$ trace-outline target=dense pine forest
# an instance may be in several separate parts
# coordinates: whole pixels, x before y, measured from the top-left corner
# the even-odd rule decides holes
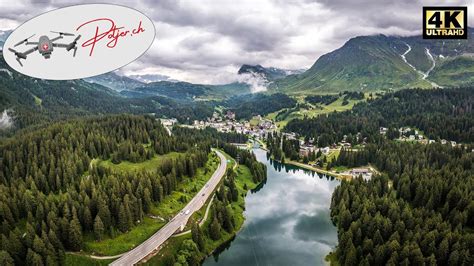
[[[359,131],[363,138],[359,138],[361,143],[364,137],[370,142],[376,142],[380,138],[379,127],[385,127],[392,129],[402,127],[415,127],[424,132],[429,139],[438,140],[443,139],[468,143],[474,142],[474,112],[473,107],[474,99],[473,88],[458,88],[456,89],[444,89],[424,90],[420,89],[404,90],[393,93],[389,93],[375,99],[370,99],[366,102],[356,104],[352,110],[328,115],[321,115],[315,118],[308,118],[293,120],[288,123],[284,130],[298,133],[307,137],[316,138],[319,146],[326,146],[339,141],[346,135],[352,139]]]
[[[237,119],[249,119],[253,116],[258,115],[264,116],[267,114],[280,110],[284,108],[290,108],[296,106],[296,102],[297,101],[285,94],[278,93],[269,95],[259,93],[257,94],[251,94],[245,95],[235,96],[226,101],[222,102],[224,106],[234,111]]]
[[[359,178],[350,182],[345,181],[334,191],[331,207],[331,215],[338,228],[339,243],[336,252],[338,261],[346,265],[474,265],[474,153],[469,149],[438,144],[423,145],[388,141],[378,145],[369,145],[362,151],[342,151],[335,164],[353,167],[371,163],[385,174],[377,176],[366,182]]]
[[[356,167],[371,164],[383,174],[373,176],[370,181],[364,181],[362,177],[349,181],[343,181],[333,194],[331,206],[331,216],[338,229],[338,244],[334,256],[341,265],[472,265],[474,261],[474,155],[473,151],[474,131],[473,93],[471,87],[458,89],[405,90],[385,95],[356,105],[353,110],[294,121],[290,122],[285,129],[299,133],[306,138],[315,138],[317,145],[324,146],[341,141],[345,134],[352,144],[368,143],[355,149],[343,148],[336,160],[329,162],[328,169],[335,166]],[[398,128],[406,126],[418,128],[438,143],[426,144],[397,141]],[[439,143],[440,139],[454,140],[464,144],[453,146]],[[294,153],[292,146],[286,143],[283,148],[286,155]],[[270,148],[278,147],[281,138],[273,136],[274,141]],[[380,134],[379,127],[389,127],[389,132],[385,135]]]
[[[338,99],[343,96],[343,105],[347,105],[348,104],[348,100],[360,100],[364,99],[364,93],[362,92],[353,92],[346,91],[342,92],[338,93],[340,94],[319,95],[310,95],[305,97],[305,101],[312,104],[321,104],[328,105],[334,102]]]
[[[158,204],[175,189],[178,183],[187,178],[193,178],[198,168],[203,167],[207,161],[211,146],[218,143],[247,141],[244,136],[236,134],[222,134],[212,129],[196,130],[176,128],[171,137],[163,126],[152,117],[120,115],[98,118],[80,119],[54,124],[50,126],[26,133],[17,134],[14,138],[4,141],[0,147],[0,216],[2,221],[0,261],[6,264],[49,265],[64,263],[65,250],[76,251],[82,250],[82,234],[93,233],[98,241],[105,236],[127,231],[142,220],[144,215],[148,213],[152,204]],[[179,154],[176,158],[163,160],[157,167],[156,172],[117,172],[93,163],[93,159],[109,160],[117,164],[121,161],[142,162],[156,155],[163,155],[173,151]]]
[[[268,153],[272,155],[274,159],[284,162],[285,158],[297,161],[300,159],[299,151],[300,149],[300,143],[298,139],[288,139],[283,135],[276,132],[268,135],[266,140],[267,150],[268,148]]]

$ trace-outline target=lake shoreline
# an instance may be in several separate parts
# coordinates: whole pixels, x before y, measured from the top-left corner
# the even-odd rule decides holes
[[[324,266],[329,265],[326,259],[327,254],[333,251],[337,245],[337,232],[330,218],[330,200],[333,190],[341,181],[333,175],[326,175],[300,165],[287,162],[282,164],[277,160],[269,158],[266,150],[255,148],[255,152],[259,162],[263,162],[267,165],[268,177],[265,184],[265,189],[256,193],[249,194],[245,197],[246,209],[246,224],[237,231],[235,239],[224,243],[207,257],[203,265],[208,266],[230,265],[228,266],[265,264],[274,265],[291,265],[292,261],[306,264],[315,259],[318,261],[317,265]],[[285,202],[292,202],[303,197],[305,192],[326,202],[315,209],[316,216],[307,214],[315,205],[310,204],[306,206],[305,201],[299,204],[287,206]],[[277,218],[274,225],[267,223],[275,213],[279,213],[278,217],[286,217],[285,212],[292,212],[291,218],[299,226],[289,230],[280,227],[281,221]],[[286,243],[292,246],[298,246],[311,240],[311,244],[302,257],[298,258],[290,256],[300,252],[292,248],[281,250],[282,246],[277,243]],[[294,188],[289,198],[283,197],[273,197],[282,193],[290,187]],[[317,231],[306,231],[307,225],[318,222]],[[320,249],[317,243],[329,243],[330,249]],[[272,252],[272,243],[276,243],[273,247],[274,256],[269,256]],[[317,172],[320,178],[314,178]],[[268,228],[277,229],[270,232]],[[209,256],[215,254],[215,259]],[[262,206],[261,202],[268,202]]]
[[[340,180],[349,180],[353,178],[351,177],[353,176],[349,175],[340,174],[325,170],[306,164],[290,160],[286,161],[285,159],[285,164],[288,164],[299,167],[304,169],[313,171],[318,173],[334,177]]]

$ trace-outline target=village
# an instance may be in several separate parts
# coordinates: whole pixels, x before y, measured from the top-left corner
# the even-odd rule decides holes
[[[250,120],[238,120],[234,112],[228,110],[222,113],[214,112],[213,115],[205,120],[196,120],[190,125],[180,125],[180,126],[198,129],[213,128],[220,132],[228,133],[233,132],[246,135],[256,143],[263,144],[267,136],[275,132],[281,133],[286,140],[299,140],[299,155],[303,162],[297,165],[313,170],[322,170],[328,158],[332,159],[338,156],[342,148],[356,150],[365,146],[366,142],[366,138],[362,138],[361,132],[355,135],[356,145],[353,145],[346,134],[338,143],[323,147],[317,147],[315,139],[304,140],[301,136],[292,132],[280,132],[274,122],[259,115],[255,116]],[[429,144],[436,143],[437,141],[426,137],[422,132],[416,129],[408,127],[401,127],[392,130],[391,134],[395,134],[395,139],[399,141],[412,142],[416,142],[422,144]],[[328,171],[326,172],[343,176],[349,176],[353,177],[362,176],[364,180],[369,180],[377,171],[370,166],[365,167],[350,169]],[[169,119],[161,119],[162,123],[171,135],[171,128],[178,123],[177,119],[173,118]],[[438,141],[443,145],[449,145],[453,146],[460,145],[453,141],[442,139]],[[379,135],[387,136],[389,129],[385,127],[379,127]],[[307,158],[312,158],[315,153],[319,155],[311,161]],[[236,144],[243,147],[247,147],[247,144]]]
[[[263,118],[259,115],[255,116],[250,120],[237,120],[234,112],[230,111],[226,111],[225,114],[219,114],[218,112],[214,112],[213,115],[206,120],[195,120],[192,125],[181,125],[186,127],[198,129],[203,129],[208,127],[215,128],[218,132],[222,132],[226,133],[233,132],[246,135],[251,138],[264,139],[266,135],[277,131],[277,127],[271,120]],[[171,126],[177,122],[176,119],[162,119],[162,123],[166,126],[166,125]]]

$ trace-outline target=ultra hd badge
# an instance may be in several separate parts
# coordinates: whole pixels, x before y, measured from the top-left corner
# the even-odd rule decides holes
[[[454,7],[438,6],[436,7],[423,7],[423,39],[467,39],[467,7]]]

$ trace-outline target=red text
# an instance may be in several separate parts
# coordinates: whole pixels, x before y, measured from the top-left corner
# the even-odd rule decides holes
[[[109,48],[113,48],[117,46],[118,40],[124,38],[128,36],[133,36],[145,31],[145,30],[142,26],[142,21],[139,22],[138,26],[134,29],[128,30],[123,27],[118,27],[112,19],[106,18],[98,18],[84,23],[77,27],[76,31],[83,27],[87,25],[95,26],[95,32],[93,37],[85,41],[82,45],[82,47],[90,47],[90,51],[89,56],[92,56],[95,46],[98,43],[106,36],[109,41],[105,44]]]

